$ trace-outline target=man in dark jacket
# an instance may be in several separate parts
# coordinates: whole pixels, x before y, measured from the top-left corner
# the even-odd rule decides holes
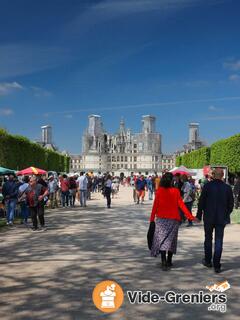
[[[232,190],[230,186],[223,182],[224,173],[222,169],[216,169],[214,173],[214,180],[206,184],[203,188],[202,193],[199,200],[197,216],[198,219],[201,220],[203,215],[205,235],[204,250],[205,248],[205,258],[203,261],[203,265],[207,267],[212,267],[212,240],[213,230],[215,230],[215,245],[213,261],[213,265],[216,273],[221,273],[221,265],[220,263],[223,245],[223,241],[224,231],[225,226],[230,223],[230,215],[233,209],[234,203],[233,194]]]
[[[2,192],[4,199],[5,204],[7,209],[7,225],[11,226],[13,225],[14,215],[18,197],[18,193],[19,183],[15,180],[15,176],[13,175],[9,175],[9,179],[4,183],[3,187]]]

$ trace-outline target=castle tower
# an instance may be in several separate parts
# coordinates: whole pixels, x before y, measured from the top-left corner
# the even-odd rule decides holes
[[[146,115],[142,116],[142,132],[146,134],[149,133],[155,133],[155,126],[156,118],[153,116],[149,115]]]
[[[199,141],[199,123],[190,123],[189,126],[189,143],[194,143]]]
[[[44,145],[48,144],[52,144],[52,127],[50,125],[46,125],[41,127],[42,131],[42,142]]]
[[[101,116],[97,115],[91,115],[88,117],[89,119],[88,134],[91,136],[95,137],[98,136],[103,133],[102,123],[101,118]]]
[[[125,135],[126,134],[125,123],[123,117],[120,122],[120,127],[119,131],[120,135]]]

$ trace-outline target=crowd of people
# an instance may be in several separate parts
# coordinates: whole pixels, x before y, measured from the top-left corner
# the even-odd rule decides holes
[[[119,190],[120,179],[117,177],[113,177],[109,174],[103,174],[99,173],[95,176],[92,172],[88,173],[80,172],[80,174],[68,175],[64,174],[62,175],[52,174],[48,176],[34,176],[36,175],[19,177],[12,174],[5,178],[5,180],[0,189],[3,198],[2,203],[6,211],[6,222],[7,226],[13,226],[15,215],[17,208],[20,210],[21,223],[29,226],[28,220],[30,216],[32,220],[32,228],[34,231],[41,230],[46,230],[44,215],[46,204],[52,209],[60,207],[74,208],[77,200],[80,207],[87,207],[87,201],[91,199],[91,194],[93,193],[100,192],[106,198],[107,208],[111,209],[111,198],[115,197]]]
[[[221,271],[220,261],[222,252],[224,228],[230,221],[230,215],[234,206],[238,209],[240,200],[240,176],[235,179],[233,188],[223,180],[224,171],[217,169],[196,182],[188,174],[174,174],[167,172],[160,176],[156,174],[145,176],[141,173],[137,174],[131,173],[130,177],[113,177],[109,173],[103,174],[99,173],[94,175],[93,172],[70,175],[59,175],[51,174],[47,176],[25,176],[18,178],[11,173],[0,188],[6,210],[6,218],[8,227],[13,225],[17,205],[21,212],[21,223],[29,226],[28,219],[31,215],[32,223],[32,230],[46,230],[44,214],[46,204],[52,209],[60,207],[74,208],[77,200],[80,207],[85,208],[93,193],[101,192],[106,200],[106,207],[110,210],[112,200],[119,191],[119,185],[132,187],[133,202],[137,205],[144,204],[147,191],[149,201],[154,200],[151,214],[149,231],[150,237],[149,247],[151,251],[151,255],[155,257],[161,255],[163,271],[171,268],[173,254],[176,254],[178,233],[179,226],[187,221],[187,227],[193,226],[193,221],[200,222],[203,216],[204,222],[205,240],[204,245],[205,251],[204,266],[209,267],[214,266],[216,273]],[[215,229],[215,248],[214,255],[212,258],[212,237]],[[196,216],[191,212],[194,204],[196,209]]]
[[[223,170],[219,168],[212,172],[212,174],[206,177],[200,186],[201,190],[197,206],[197,213],[194,217],[191,211],[194,198],[193,193],[196,193],[190,180],[186,175],[178,176],[174,176],[169,172],[164,174],[160,181],[160,185],[157,190],[150,218],[150,223],[148,235],[149,247],[154,258],[161,254],[162,268],[165,272],[172,267],[172,257],[177,251],[178,230],[184,215],[188,221],[188,225],[192,226],[192,221],[200,222],[203,216],[205,234],[204,249],[205,256],[202,262],[204,266],[209,268],[213,267],[216,273],[221,273],[221,258],[223,247],[223,239],[225,226],[230,223],[230,215],[233,211],[234,203],[233,191],[230,185],[224,182],[224,174]],[[212,246],[213,232],[215,233],[214,250],[214,256],[212,252]]]

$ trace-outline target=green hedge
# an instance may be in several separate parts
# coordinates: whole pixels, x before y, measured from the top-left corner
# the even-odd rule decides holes
[[[240,133],[229,138],[218,141],[217,142],[212,144],[211,149],[211,151],[210,164],[215,165],[224,165],[228,166],[230,172],[235,173],[240,172]]]
[[[183,165],[189,168],[202,168],[206,165],[221,165],[228,166],[230,172],[235,173],[240,172],[240,134],[235,135],[229,138],[220,140],[212,144],[210,148],[208,147],[204,147],[190,153],[179,156],[176,160],[176,165],[178,166]]]
[[[203,147],[195,151],[185,154],[181,156],[177,157],[176,165],[178,166],[183,165],[189,168],[195,169],[204,167],[205,165],[209,164],[210,158],[210,148],[206,147]]]
[[[21,170],[25,168],[30,166],[34,166],[38,167],[47,171],[53,170],[59,172],[69,172],[70,158],[57,152],[50,150],[48,150],[22,136],[16,135],[11,135],[5,130],[0,128],[0,166],[18,170]]]

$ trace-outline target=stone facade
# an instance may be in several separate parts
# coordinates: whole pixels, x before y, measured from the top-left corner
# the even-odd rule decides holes
[[[84,171],[100,171],[105,172],[107,171],[117,173],[122,172],[127,173],[132,171],[135,172],[157,172],[161,171],[162,156],[161,145],[161,134],[156,131],[155,126],[156,118],[150,115],[142,116],[142,129],[140,133],[132,133],[130,129],[126,129],[124,121],[121,120],[119,129],[116,134],[109,134],[104,130],[101,118],[99,115],[89,115],[89,125],[83,137],[83,142],[82,163]]]
[[[83,168],[82,160],[82,156],[80,155],[70,155],[70,172],[80,172]]]
[[[162,158],[162,169],[163,171],[166,170],[168,171],[172,169],[176,166],[176,159],[174,155],[163,155]]]

